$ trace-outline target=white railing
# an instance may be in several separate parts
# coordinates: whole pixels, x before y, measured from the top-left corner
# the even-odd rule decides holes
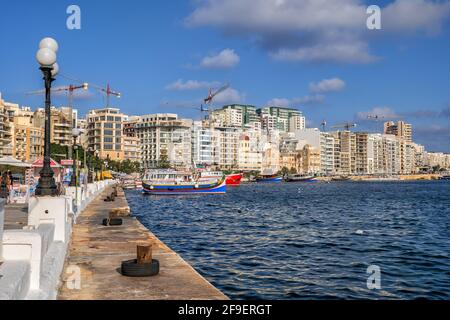
[[[0,262],[3,257],[3,264],[0,264],[0,300],[41,299],[56,299],[57,291],[67,252],[72,230],[72,226],[76,218],[86,206],[110,184],[115,181],[102,181],[79,188],[81,194],[79,204],[75,209],[72,205],[73,199],[71,195],[56,197],[30,197],[28,208],[28,225],[22,230],[3,230],[5,200],[0,198]]]

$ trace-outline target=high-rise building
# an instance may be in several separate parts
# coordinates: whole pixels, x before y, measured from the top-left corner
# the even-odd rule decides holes
[[[66,107],[57,108],[55,107],[51,107],[51,112],[50,139],[51,143],[62,145],[70,146],[73,142],[72,135],[72,131],[74,123],[74,114],[72,108]],[[45,128],[45,108],[39,108],[34,115],[35,126]]]
[[[213,125],[221,127],[243,127],[249,124],[259,121],[255,106],[236,104],[224,106],[220,109],[213,111],[212,113]]]
[[[384,134],[389,134],[394,135],[401,139],[402,139],[407,142],[412,142],[412,125],[408,124],[403,121],[399,121],[396,123],[392,121],[389,121],[384,123]]]
[[[89,150],[96,151],[101,159],[124,160],[125,154],[124,146],[123,123],[127,116],[120,112],[120,109],[114,108],[105,108],[101,109],[91,110],[87,116],[88,146]]]
[[[133,162],[140,162],[141,158],[140,140],[137,133],[136,126],[139,121],[139,117],[130,117],[123,122],[124,147],[124,159]]]
[[[194,121],[192,128],[192,157],[193,163],[197,166],[210,166],[214,163],[213,154],[213,129],[209,126],[205,125],[203,121]]]
[[[149,169],[169,165],[177,167],[191,167],[192,163],[192,147],[191,143],[192,129],[192,120],[184,119],[178,119],[178,115],[174,114],[153,114],[149,115],[140,116],[136,128],[140,141],[142,165],[144,169]]]
[[[270,106],[257,110],[257,113],[261,119],[263,125],[263,129],[269,130],[273,128],[278,130],[281,132],[294,132],[305,128],[305,118],[299,110],[291,108],[279,107],[274,107]]]

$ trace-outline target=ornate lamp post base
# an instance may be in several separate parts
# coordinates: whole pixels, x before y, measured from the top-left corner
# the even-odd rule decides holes
[[[57,196],[57,186],[53,177],[54,175],[53,170],[49,167],[43,166],[45,167],[41,170],[38,185],[36,188],[35,193],[36,196]]]

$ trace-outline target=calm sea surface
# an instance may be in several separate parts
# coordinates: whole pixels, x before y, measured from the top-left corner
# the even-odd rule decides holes
[[[329,183],[253,184],[230,189],[226,195],[215,195],[168,197],[146,196],[137,191],[128,191],[127,196],[133,214],[163,241],[178,253],[215,286],[234,299],[419,299],[450,299],[450,182],[387,182],[380,183],[336,182]],[[367,285],[367,267],[377,265],[381,270],[381,290],[368,290]]]

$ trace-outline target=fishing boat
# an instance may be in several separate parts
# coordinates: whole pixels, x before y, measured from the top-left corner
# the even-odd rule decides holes
[[[219,171],[200,171],[200,181],[211,180],[215,179],[218,180],[222,178],[223,177],[223,173]],[[225,180],[228,187],[229,186],[239,186],[241,183],[242,178],[242,174],[229,174],[231,175],[227,175]]]
[[[239,186],[241,183],[243,176],[242,174],[231,174],[226,176],[226,182],[227,186]]]
[[[283,181],[283,178],[277,175],[262,175],[256,179],[257,182],[262,183],[278,183]]]
[[[226,193],[226,187],[225,176],[218,179],[202,180],[201,181],[200,176],[186,172],[180,172],[168,170],[169,171],[155,171],[147,173],[142,184],[142,189],[144,194],[159,195],[174,195],[197,194],[222,194]]]
[[[346,176],[338,176],[336,177],[332,177],[332,179],[330,180],[335,181],[350,181],[351,179],[350,177]]]
[[[313,176],[308,176],[296,174],[292,175],[290,175],[286,176],[284,180],[287,182],[317,182],[318,180]]]

